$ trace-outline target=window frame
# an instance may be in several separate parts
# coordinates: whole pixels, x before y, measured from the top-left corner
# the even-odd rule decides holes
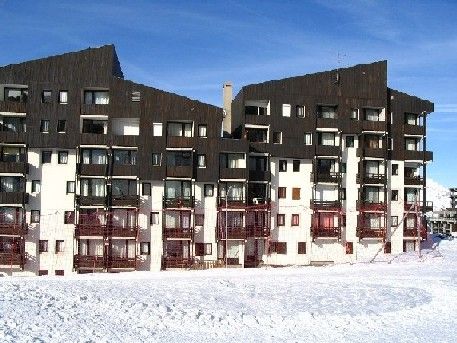
[[[198,137],[203,138],[207,138],[207,125],[205,124],[199,124],[197,128],[197,131]],[[204,135],[202,135],[200,130],[201,130],[204,129]]]
[[[197,167],[200,168],[206,168],[207,166],[207,161],[206,154],[197,154]],[[201,164],[201,161],[203,161],[203,164]]]
[[[287,172],[287,160],[281,159],[280,159],[278,163],[278,171],[281,172]]]
[[[151,253],[150,242],[148,241],[142,241],[144,242],[140,242],[140,255],[147,256],[149,256]]]
[[[301,188],[299,187],[293,187],[292,190],[292,200],[300,200],[301,198]]]
[[[58,103],[61,104],[68,104],[68,90],[59,90],[59,94]],[[66,94],[66,101],[62,101],[62,95],[65,94]]]
[[[47,89],[43,89],[41,93],[41,103],[45,104],[46,103],[52,103],[53,97],[52,92],[53,94],[52,90]],[[46,94],[47,93],[49,94]]]
[[[66,194],[74,194],[75,192],[76,186],[76,182],[71,180],[66,182]],[[71,191],[71,184],[72,186],[73,191]]]
[[[65,245],[64,240],[56,240],[55,245],[55,253],[57,254],[66,252],[65,251]]]
[[[58,164],[68,164],[68,160],[69,152],[66,150],[61,150],[63,151],[58,151]],[[65,162],[62,162],[61,157],[62,159],[65,155],[66,157],[66,158]]]
[[[293,164],[293,170],[291,171],[296,172],[300,172],[300,168],[301,162],[302,161],[294,159],[292,162]]]
[[[299,118],[304,118],[306,117],[305,110],[305,106],[303,105],[296,105],[296,117]],[[302,112],[302,114],[299,113]]]
[[[40,210],[31,210],[30,213],[30,222],[33,223],[40,223],[41,216],[40,214]]]
[[[204,184],[204,197],[213,197],[214,195],[214,185],[212,184]],[[210,193],[212,194],[209,194]]]
[[[306,246],[306,242],[297,242],[297,254],[302,255],[306,255],[307,251]]]
[[[278,199],[286,199],[287,197],[287,187],[278,187],[277,189],[278,195]]]
[[[42,150],[41,153],[41,164],[51,164],[52,162],[52,150]],[[48,154],[49,154],[49,161],[46,161],[48,160],[44,157]]]
[[[64,119],[59,119],[57,122],[57,127],[56,129],[57,133],[66,133],[66,122],[68,122]],[[63,122],[63,131],[62,128],[60,127]]]
[[[162,164],[162,153],[153,152],[152,155],[152,166],[155,167],[160,167]],[[159,158],[159,159],[158,163],[154,163],[154,156],[158,156]]]
[[[285,226],[285,214],[279,213],[278,213],[276,217],[276,225],[279,226]]]
[[[38,245],[38,252],[41,254],[49,251],[49,241],[47,240],[39,240]]]
[[[152,187],[150,182],[142,182],[141,187],[141,194],[144,196],[151,196],[152,192]]]
[[[275,131],[274,133],[273,131],[273,136],[272,138],[273,144],[282,144],[282,132],[280,131]],[[278,141],[274,138],[277,138],[278,136],[275,135],[279,135],[279,141]]]
[[[41,180],[32,180],[31,183],[31,193],[40,193],[41,191]]]
[[[40,133],[49,133],[50,131],[50,120],[48,119],[41,119],[40,122]]]
[[[64,211],[64,224],[75,224],[75,211],[73,210],[67,210],[69,211]]]
[[[151,211],[150,213],[149,224],[152,225],[159,225],[160,223],[160,213],[157,211]]]
[[[291,226],[299,226],[300,224],[300,215],[295,213],[293,214],[291,214]]]

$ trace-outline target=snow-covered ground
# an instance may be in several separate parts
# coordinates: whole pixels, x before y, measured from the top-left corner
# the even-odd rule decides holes
[[[244,270],[240,269],[176,272],[82,275],[66,277],[0,278],[0,342],[116,342],[165,341],[169,342],[198,341],[247,342],[294,341],[327,342],[454,342],[457,338],[455,320],[457,314],[457,241],[441,241],[436,250],[427,250],[421,261],[413,254],[394,258],[392,263],[380,262],[369,264]]]

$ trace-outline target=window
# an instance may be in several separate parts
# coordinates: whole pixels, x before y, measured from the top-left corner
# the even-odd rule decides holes
[[[296,108],[296,116],[300,118],[304,118],[305,116],[305,107],[300,105],[297,105]]]
[[[276,144],[281,144],[282,142],[282,132],[273,132],[273,143]]]
[[[31,210],[31,223],[40,223],[40,211],[38,210]]]
[[[340,166],[341,166],[341,173],[346,173],[347,169],[347,165],[346,162],[342,162]]]
[[[198,154],[200,155],[197,155],[197,162],[198,168],[206,168],[206,155],[202,154]]]
[[[392,164],[392,175],[398,175],[398,164]]]
[[[160,166],[161,164],[162,154],[160,153],[153,153],[152,156],[152,165],[155,166]]]
[[[105,104],[109,104],[109,92],[107,91],[101,91],[88,90],[84,91],[84,104],[100,104],[104,105]]]
[[[52,153],[52,151],[45,150],[47,151],[42,151],[41,160],[42,164],[49,163],[51,163]]]
[[[169,122],[167,125],[167,135],[173,137],[193,137],[193,123],[191,122]]]
[[[286,254],[287,254],[287,243],[285,242],[271,242],[269,248],[269,253]]]
[[[104,149],[81,149],[80,163],[85,164],[96,164],[100,165],[103,164],[107,164],[107,151]]]
[[[81,196],[106,197],[106,180],[103,178],[81,178],[80,181],[80,192]]]
[[[318,106],[318,116],[319,118],[336,119],[337,115],[336,113],[337,107],[338,106]]]
[[[287,160],[279,160],[279,172],[286,172],[287,170]]]
[[[141,98],[141,92],[139,91],[132,91],[131,94],[131,101],[134,102],[140,102]]]
[[[409,113],[405,113],[405,124],[414,125],[419,125],[418,115],[417,114]]]
[[[150,255],[150,242],[140,242],[140,255]]]
[[[60,253],[64,252],[64,241],[62,240],[56,240],[55,251],[55,253]]]
[[[312,145],[312,134],[310,133],[305,133],[304,135],[304,139],[305,145]]]
[[[41,184],[40,180],[32,180],[32,193],[40,193],[41,189]]]
[[[293,172],[299,172],[300,170],[300,160],[293,160]]]
[[[153,123],[153,136],[159,137],[163,135],[163,124],[161,123]]]
[[[46,240],[39,240],[39,253],[48,252],[48,241]]]
[[[195,243],[195,254],[196,256],[200,256],[211,255],[212,253],[212,244],[210,243]]]
[[[277,226],[284,226],[285,224],[285,214],[277,214]]]
[[[353,120],[358,120],[358,114],[359,116],[358,109],[351,109],[350,115],[350,119]]]
[[[331,132],[318,132],[318,143],[319,145],[330,146],[335,146],[335,133]]]
[[[214,194],[214,185],[210,184],[205,184],[204,187],[204,196],[207,197],[212,197]]]
[[[73,211],[65,211],[64,214],[64,224],[74,224],[75,220],[75,212]]]
[[[68,91],[64,90],[60,90],[62,91],[59,91],[59,103],[62,104],[67,104],[68,102]]]
[[[291,221],[291,226],[298,226],[299,224],[299,214],[292,214]]]
[[[340,193],[340,199],[342,200],[346,200],[346,188],[341,188]]]
[[[195,225],[198,226],[203,226],[204,224],[204,214],[195,214]]]
[[[299,188],[292,188],[292,200],[300,200],[300,193],[301,189]]]
[[[64,276],[64,270],[55,270],[55,275],[58,276]]]
[[[354,136],[346,136],[346,148],[353,148],[354,146]]]
[[[298,242],[298,254],[306,254],[306,242]]]
[[[137,157],[137,150],[128,150],[114,149],[113,152],[113,163],[116,165],[136,165]]]
[[[42,95],[41,97],[42,103],[51,103],[52,101],[52,91],[50,90],[44,90],[43,92],[42,90]]]
[[[28,89],[26,88],[11,88],[5,87],[4,90],[4,99],[8,101],[15,102],[19,102],[26,103],[28,98]]]
[[[134,195],[138,195],[137,182],[137,180],[133,179],[112,179],[112,183],[111,192],[113,196],[119,196]]]
[[[380,119],[380,110],[378,109],[374,109],[366,108],[365,111],[365,117],[364,119],[368,121],[379,121]]]
[[[391,216],[391,226],[394,227],[398,226],[398,216]]]
[[[290,117],[291,109],[291,105],[289,104],[283,104],[282,107],[282,115],[285,117]]]
[[[83,119],[82,122],[82,133],[97,134],[106,134],[107,132],[107,127],[108,121],[103,119]]]
[[[205,125],[201,124],[203,125],[198,125],[198,136],[203,138],[207,137],[207,125]]]
[[[58,154],[58,164],[67,164],[68,162],[68,151],[59,151]]]
[[[146,182],[142,183],[142,195],[145,196],[150,196],[151,194],[151,183],[144,183]]]
[[[285,198],[286,198],[286,187],[278,187],[278,199]]]
[[[50,124],[49,120],[41,120],[40,125],[40,132],[43,133],[48,133],[49,131],[49,122]]]
[[[60,133],[65,133],[66,129],[66,120],[58,120],[57,127],[57,132]]]
[[[67,181],[66,186],[66,192],[67,194],[71,193],[75,193],[75,181]]]
[[[152,225],[159,224],[159,212],[151,212],[150,215],[150,224]]]
[[[48,270],[39,270],[38,275],[39,276],[47,276],[48,274]]]
[[[398,201],[398,190],[392,190],[391,199],[393,201]]]
[[[353,242],[346,242],[345,246],[346,254],[353,254]]]

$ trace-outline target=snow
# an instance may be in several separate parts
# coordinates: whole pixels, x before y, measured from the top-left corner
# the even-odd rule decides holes
[[[450,206],[450,194],[449,189],[440,184],[432,179],[428,178],[427,181],[427,201],[433,201],[433,206],[435,211],[451,207]]]
[[[362,263],[321,267],[302,267],[247,269],[219,269],[200,271],[139,272],[116,274],[77,275],[64,277],[25,277],[0,278],[0,342],[124,342],[141,341],[154,342],[209,341],[232,342],[306,341],[319,342],[386,342],[447,342],[456,341],[454,319],[457,314],[457,241],[440,241],[436,249],[425,250],[421,259],[414,253],[392,256],[389,262]]]

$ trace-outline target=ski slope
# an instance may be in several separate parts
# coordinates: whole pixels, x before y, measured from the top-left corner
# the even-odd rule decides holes
[[[454,319],[457,315],[457,241],[441,241],[436,250],[427,250],[420,261],[415,254],[398,256],[389,263],[342,265],[323,267],[303,267],[252,269],[224,269],[200,271],[170,271],[157,273],[141,272],[117,274],[78,275],[66,277],[0,278],[0,342],[175,342],[191,341],[248,342],[298,341],[321,342],[457,342]]]

